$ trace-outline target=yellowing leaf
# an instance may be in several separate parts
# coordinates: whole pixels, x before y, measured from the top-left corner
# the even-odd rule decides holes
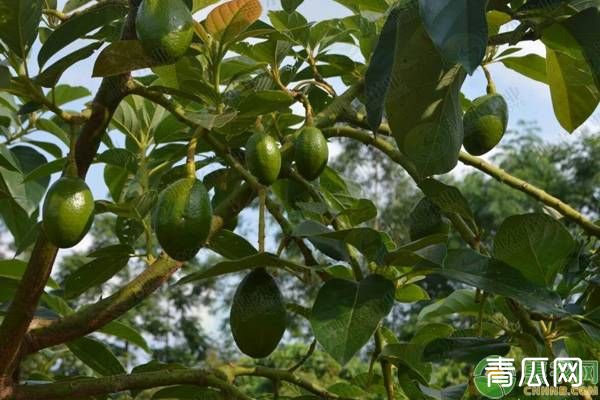
[[[262,15],[262,6],[258,0],[232,0],[217,7],[209,14],[205,22],[206,29],[213,37],[223,43],[233,40],[255,22]]]

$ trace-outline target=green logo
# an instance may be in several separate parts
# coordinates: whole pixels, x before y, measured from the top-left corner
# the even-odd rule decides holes
[[[500,399],[510,393],[514,388],[516,384],[516,369],[514,363],[514,359],[495,356],[489,356],[479,362],[474,371],[474,383],[480,394],[489,399]]]

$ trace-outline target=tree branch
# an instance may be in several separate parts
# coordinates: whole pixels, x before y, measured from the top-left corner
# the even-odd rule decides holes
[[[587,234],[600,238],[600,227],[592,222],[572,207],[541,189],[523,180],[513,176],[499,167],[495,166],[480,158],[472,156],[462,151],[460,157],[460,161],[465,164],[473,167],[503,183],[541,202],[547,206],[557,211],[567,219],[579,225]]]
[[[15,387],[5,400],[58,400],[88,398],[92,396],[116,393],[128,390],[140,390],[182,384],[195,385],[201,387],[216,388],[227,394],[227,398],[245,400],[251,400],[251,398],[240,391],[236,387],[217,377],[214,373],[204,370],[162,370],[164,371],[149,372],[127,375],[120,375],[86,379],[48,384],[34,385],[24,385]]]

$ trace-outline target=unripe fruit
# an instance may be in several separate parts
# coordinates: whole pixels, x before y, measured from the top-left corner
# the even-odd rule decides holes
[[[262,133],[256,133],[250,137],[246,145],[246,150],[245,157],[247,166],[250,171],[258,180],[262,185],[269,186],[278,179],[281,168],[281,153],[277,141],[269,135]]]
[[[184,55],[187,51],[192,41],[194,33],[193,24],[193,19],[190,11],[182,0],[143,0],[138,11],[136,21],[136,27],[137,35],[145,50],[157,60],[163,62],[173,61]]]
[[[303,129],[298,135],[295,142],[295,161],[298,172],[306,179],[310,181],[314,180],[319,177],[327,165],[329,154],[328,146],[326,138],[319,129],[312,127],[308,127]]]
[[[501,140],[506,132],[508,121],[508,105],[502,96],[497,94],[491,94],[476,99],[464,115],[464,144],[465,148],[470,154],[478,156],[486,153],[492,150]]]
[[[159,197],[154,218],[154,225],[157,238],[159,243],[167,254],[172,258],[178,261],[187,261],[193,258],[204,244],[210,231],[212,216],[211,202],[207,191],[201,181],[194,178],[184,178],[173,183],[162,192]]]
[[[248,274],[239,285],[234,296],[230,314],[230,325],[236,344],[242,352],[253,358],[264,358],[271,354],[279,343],[285,332],[287,319],[284,300],[276,283],[264,268],[259,268]]]
[[[76,177],[62,177],[51,186],[46,196],[43,206],[43,224],[44,230],[50,242],[60,248],[70,248],[79,243],[88,232],[93,222],[95,205],[92,193],[84,180]]]

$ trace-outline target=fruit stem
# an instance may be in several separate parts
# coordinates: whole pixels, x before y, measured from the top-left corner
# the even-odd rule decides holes
[[[69,147],[69,152],[67,158],[67,163],[64,172],[64,176],[70,177],[74,177],[78,176],[78,172],[77,167],[75,153],[76,148],[77,136],[74,124],[70,124]]]
[[[190,178],[196,178],[196,169],[195,158],[197,146],[200,136],[203,134],[204,130],[203,128],[198,128],[195,132],[190,141],[188,145],[188,150],[187,154],[186,167],[187,176]]]
[[[261,188],[258,193],[259,197],[259,227],[258,238],[259,252],[265,252],[265,215],[266,193],[266,188]]]
[[[308,98],[305,94],[301,93],[298,93],[297,96],[298,99],[302,104],[306,111],[306,118],[305,125],[306,127],[310,127],[314,126],[314,114],[312,106]]]
[[[496,94],[497,92],[496,86],[493,80],[491,73],[487,67],[488,66],[482,65],[482,68],[485,75],[487,81],[487,85],[486,90],[488,95]]]

